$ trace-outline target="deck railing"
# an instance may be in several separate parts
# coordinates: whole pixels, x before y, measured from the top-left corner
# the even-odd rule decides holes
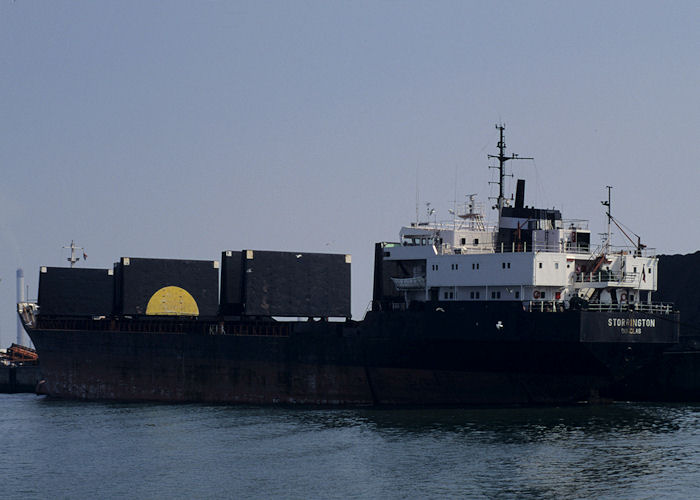
[[[616,272],[601,270],[602,271],[590,272],[581,272],[575,274],[575,282],[580,283],[607,283],[630,284],[636,283],[643,279],[645,281],[646,277],[637,272]]]
[[[630,311],[650,313],[661,314],[671,314],[674,310],[674,305],[670,303],[640,303],[620,303],[616,304],[606,303],[589,303],[587,309],[591,311],[614,312],[626,312]]]
[[[582,255],[601,254],[601,248],[593,248],[590,244],[571,242],[567,242],[544,244],[540,243],[532,244],[525,242],[511,242],[511,244],[498,244],[494,249],[494,253],[529,252],[564,253]],[[632,255],[640,257],[652,257],[656,255],[656,248],[645,248],[642,250],[631,249],[630,247],[612,247],[606,252],[611,255]]]
[[[671,314],[674,310],[674,305],[670,303],[640,303],[620,303],[616,304],[608,303],[588,303],[583,305],[583,309],[596,312],[639,312],[659,314]],[[531,300],[527,301],[526,310],[533,312],[564,312],[567,308],[564,300]]]

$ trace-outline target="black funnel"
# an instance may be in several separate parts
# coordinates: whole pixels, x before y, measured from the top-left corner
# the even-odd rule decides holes
[[[515,209],[524,208],[524,203],[525,179],[518,179],[516,188]]]

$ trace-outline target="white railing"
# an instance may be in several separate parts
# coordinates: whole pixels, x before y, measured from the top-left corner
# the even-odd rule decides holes
[[[542,244],[540,243],[532,245],[534,252],[555,253],[564,253],[582,255],[591,255],[591,248],[589,244],[566,242],[562,243],[550,244]]]
[[[494,247],[493,243],[479,243],[478,245],[458,246],[455,247],[448,244],[444,244],[436,248],[437,253],[441,255],[449,255],[456,254],[460,255],[471,254],[485,254],[494,253]]]
[[[656,257],[656,248],[648,248],[638,249],[627,246],[611,246],[606,248],[602,246],[594,247],[587,243],[569,242],[564,241],[546,244],[541,243],[513,242],[509,244],[501,243],[481,242],[475,245],[455,245],[445,242],[438,244],[434,243],[435,235],[404,236],[400,246],[433,246],[437,254],[505,253],[536,252],[553,253],[563,253],[579,255],[597,256],[604,252],[608,255],[632,255],[636,257]],[[438,231],[442,229],[453,229],[447,227],[443,227],[441,223],[431,223],[424,228]],[[493,228],[489,225],[483,233],[494,233]],[[412,242],[411,240],[423,240],[420,242]]]
[[[562,312],[566,309],[565,304],[563,300],[530,300],[527,309],[530,312]]]
[[[640,279],[640,273],[635,272],[625,273],[607,271],[603,270],[604,271],[591,272],[587,273],[583,272],[575,274],[575,283],[606,283],[629,284],[639,283]]]
[[[566,243],[548,244],[550,245],[540,244],[535,244],[535,245],[525,242],[517,243],[513,242],[509,245],[503,243],[496,245],[494,252],[499,253],[539,252],[552,253],[565,253],[572,254],[591,255],[591,250],[590,245],[586,244]]]
[[[614,304],[610,303],[589,303],[587,306],[587,310],[591,311],[610,312],[626,312],[631,311],[651,313],[662,314],[669,314],[675,310],[673,304],[665,303],[641,303],[623,303]]]
[[[411,222],[409,226],[405,227],[421,229],[428,231],[437,231],[466,230],[480,232],[497,232],[497,227],[495,223],[480,220],[477,227],[476,223],[474,227],[468,226],[473,223],[468,220],[454,218],[453,220],[447,220],[424,222],[414,223],[416,222]],[[424,233],[419,235],[415,237],[423,237]],[[425,233],[427,236],[429,233]]]
[[[495,253],[522,252],[529,252],[562,253],[586,255],[598,255],[601,251],[600,247],[596,249],[592,249],[590,245],[571,242],[559,242],[551,244],[529,244],[524,242],[520,243],[513,243],[506,245],[502,243],[495,248]],[[609,255],[632,255],[642,257],[654,257],[656,254],[656,249],[652,248],[647,248],[640,250],[632,249],[628,247],[611,247],[606,253]]]
[[[608,303],[589,303],[584,305],[583,309],[596,312],[631,312],[629,311],[662,314],[669,314],[675,310],[673,304],[667,303],[620,303],[616,304]],[[561,300],[529,300],[526,309],[531,312],[562,312],[567,309],[565,301]]]
[[[573,229],[580,230],[588,230],[589,226],[589,220],[581,219],[563,219],[561,222],[561,229],[569,230]]]

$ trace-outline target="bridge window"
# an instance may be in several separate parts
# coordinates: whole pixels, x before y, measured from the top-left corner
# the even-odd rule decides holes
[[[540,268],[540,270],[543,266],[542,262],[539,262],[538,264],[538,268]]]
[[[461,245],[465,245],[466,243],[466,238],[461,238]]]
[[[515,298],[518,299],[519,299],[519,291],[515,291]]]
[[[480,239],[476,238],[474,240],[474,245],[478,245],[479,244],[479,240]]]

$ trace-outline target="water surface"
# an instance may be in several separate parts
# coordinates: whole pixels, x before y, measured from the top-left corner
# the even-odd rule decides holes
[[[397,410],[91,403],[62,401],[24,394],[0,396],[0,434],[5,452],[0,465],[3,492],[9,498],[91,498],[118,497],[141,498],[445,498],[700,498],[700,405],[657,405],[623,404],[553,408]]]

